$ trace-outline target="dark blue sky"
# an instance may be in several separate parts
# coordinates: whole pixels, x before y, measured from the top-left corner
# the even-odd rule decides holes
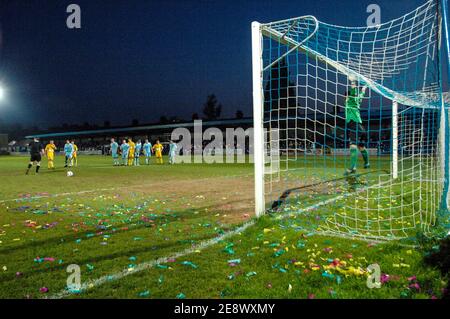
[[[223,117],[232,117],[239,108],[248,116],[252,114],[251,71],[251,42],[250,25],[252,21],[267,22],[310,14],[325,22],[353,26],[365,25],[367,17],[366,8],[371,2],[381,5],[382,22],[398,17],[422,4],[425,0],[270,0],[208,0],[163,0],[159,1],[119,0],[16,0],[0,0],[0,19],[3,40],[0,45],[0,80],[7,89],[7,99],[0,104],[0,122],[34,124],[45,126],[66,123],[99,123],[108,120],[114,125],[130,123],[135,117],[142,123],[157,120],[162,115],[190,118],[192,113],[201,111],[207,95],[214,92],[223,106]],[[69,30],[66,26],[66,6],[71,3],[80,4],[82,12],[82,30]]]

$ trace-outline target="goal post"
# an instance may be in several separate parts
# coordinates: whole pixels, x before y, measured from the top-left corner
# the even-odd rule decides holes
[[[438,12],[447,11],[447,0],[429,0],[416,9],[398,18],[380,25],[368,27],[343,27],[320,22],[313,15],[267,23],[252,22],[252,52],[253,74],[255,206],[256,215],[260,216],[270,210],[296,217],[297,227],[324,233],[383,240],[409,238],[418,232],[431,233],[442,211],[448,216],[449,184],[449,125],[448,116],[450,105],[444,98],[442,68],[449,61],[447,16]],[[446,56],[441,53],[441,43],[445,38]],[[272,161],[276,161],[276,170],[267,168]]]
[[[443,32],[440,33],[440,43],[442,44],[444,55],[443,61],[446,61],[447,67],[447,97],[444,96],[444,79],[441,77],[441,109],[445,130],[445,146],[443,151],[445,160],[444,169],[444,192],[441,201],[442,205],[441,210],[445,214],[449,215],[450,199],[450,121],[450,106],[445,104],[450,102],[445,100],[450,98],[450,39],[449,13],[448,0],[441,0],[440,5],[440,16],[442,21],[441,23]]]
[[[398,176],[398,104],[395,100],[392,103],[392,178],[397,180]]]
[[[263,117],[263,98],[262,75],[262,36],[260,28],[262,26],[257,22],[253,22],[251,27],[252,29],[252,62],[253,84],[253,116],[254,126],[253,131],[254,145],[253,150],[254,148],[254,176],[255,198],[255,212],[256,216],[261,216],[265,210],[264,187],[264,140]]]

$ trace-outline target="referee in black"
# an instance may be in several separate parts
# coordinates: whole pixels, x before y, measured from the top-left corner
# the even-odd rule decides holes
[[[32,142],[29,145],[30,151],[30,155],[31,155],[27,170],[26,171],[26,175],[28,175],[30,170],[34,163],[35,165],[36,163],[36,174],[40,173],[39,172],[43,151],[42,145],[39,143],[39,139],[38,138],[34,138]]]

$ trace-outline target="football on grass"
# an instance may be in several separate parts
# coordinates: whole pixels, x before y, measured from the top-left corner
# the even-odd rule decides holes
[[[67,176],[69,177],[71,177],[75,174],[71,171],[67,171]]]

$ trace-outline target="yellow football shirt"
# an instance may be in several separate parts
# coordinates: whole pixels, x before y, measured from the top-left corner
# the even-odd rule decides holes
[[[49,144],[51,143],[47,144],[45,148],[45,152],[47,156],[47,157],[52,158],[54,157],[54,153],[56,149],[56,146],[53,144]]]
[[[154,150],[157,157],[160,157],[162,155],[163,145],[159,143],[160,144],[156,144],[153,146],[153,150]]]

